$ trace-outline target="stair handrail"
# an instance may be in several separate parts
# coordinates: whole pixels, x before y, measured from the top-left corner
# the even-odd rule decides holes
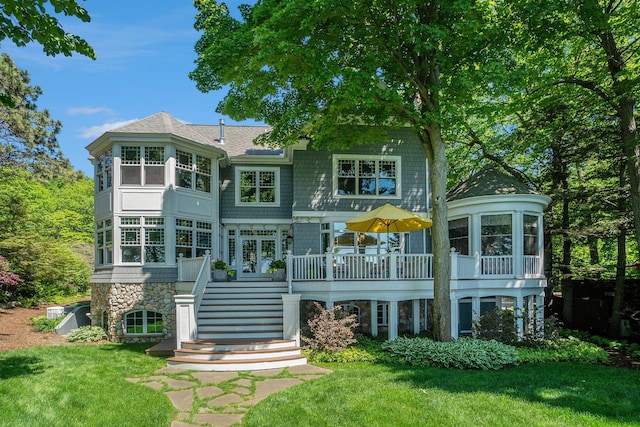
[[[204,255],[202,264],[192,290],[191,294],[195,296],[195,312],[197,313],[199,309],[202,299],[205,290],[207,285],[211,280],[211,255],[209,250],[207,250]]]

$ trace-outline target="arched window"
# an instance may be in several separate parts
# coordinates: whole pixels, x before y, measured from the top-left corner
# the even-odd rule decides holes
[[[153,334],[163,334],[163,317],[161,313],[151,311],[141,310],[128,313],[125,316],[125,334],[128,335]]]

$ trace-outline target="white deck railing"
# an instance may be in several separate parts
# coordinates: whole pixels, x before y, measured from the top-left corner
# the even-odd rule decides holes
[[[288,271],[288,280],[293,281],[351,281],[374,280],[412,280],[433,279],[434,275],[433,254],[338,254],[326,253],[321,255],[290,256],[290,267]],[[514,257],[510,255],[498,256],[462,255],[451,252],[452,279],[464,279],[499,276],[538,277],[542,275],[541,266],[541,256],[526,256],[521,259],[518,267],[514,268]]]

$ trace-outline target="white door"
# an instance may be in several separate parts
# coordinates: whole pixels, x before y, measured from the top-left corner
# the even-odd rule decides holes
[[[239,272],[240,277],[249,278],[269,277],[267,271],[271,262],[276,258],[276,253],[277,243],[275,238],[271,237],[241,237],[240,243],[242,260],[241,264],[242,268]]]

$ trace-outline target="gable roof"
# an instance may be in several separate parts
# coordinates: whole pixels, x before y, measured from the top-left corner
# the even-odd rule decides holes
[[[517,194],[532,194],[539,195],[540,193],[534,190],[500,168],[494,165],[489,165],[484,167],[478,172],[465,181],[459,184],[447,192],[447,201],[453,201],[473,197],[494,195]]]
[[[107,133],[170,134],[202,144],[218,148],[226,152],[229,157],[265,155],[270,156],[277,156],[283,153],[283,149],[273,149],[256,145],[253,142],[259,135],[270,130],[269,126],[246,126],[224,125],[224,143],[220,144],[220,125],[203,125],[184,123],[165,112],[160,112],[112,130]]]

